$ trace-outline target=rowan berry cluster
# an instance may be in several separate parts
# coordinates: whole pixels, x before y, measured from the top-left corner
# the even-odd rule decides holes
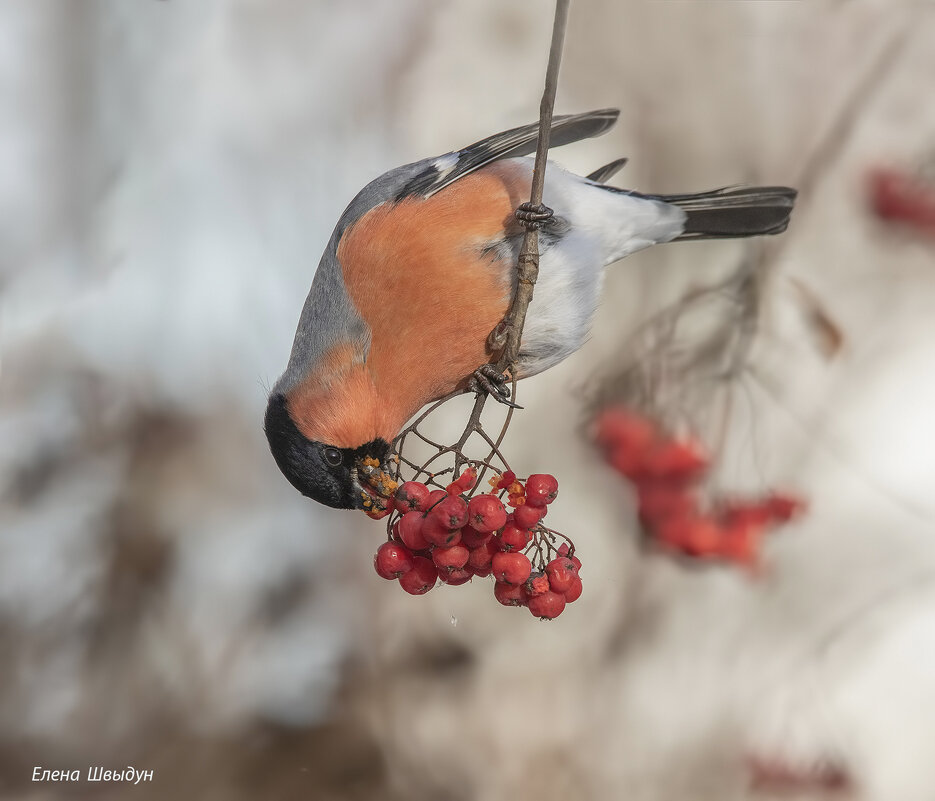
[[[762,538],[769,530],[792,519],[804,509],[803,501],[788,495],[771,492],[755,500],[708,496],[703,501],[701,489],[710,467],[710,459],[699,442],[689,437],[679,438],[668,433],[653,420],[626,407],[608,407],[596,416],[595,438],[609,464],[633,484],[637,496],[639,520],[647,536],[667,548],[695,558],[731,561],[754,569],[757,564]]]
[[[389,538],[375,553],[374,568],[384,579],[395,580],[409,594],[422,595],[438,584],[461,585],[476,577],[494,576],[494,597],[505,606],[526,606],[535,617],[552,620],[581,595],[582,585],[578,572],[581,564],[574,554],[574,545],[559,533],[545,527],[542,521],[559,490],[556,478],[546,474],[533,475],[521,482],[511,470],[490,479],[490,492],[477,492],[477,470],[471,465],[444,489],[433,489],[423,482],[409,481],[400,484],[381,516],[390,515]]]

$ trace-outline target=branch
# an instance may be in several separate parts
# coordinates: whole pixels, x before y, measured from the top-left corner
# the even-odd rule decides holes
[[[519,258],[517,284],[509,310],[502,324],[506,342],[496,366],[504,373],[509,371],[514,377],[527,310],[532,298],[539,267],[538,224],[527,224]],[[557,0],[544,91],[540,106],[539,131],[529,207],[537,210],[541,208],[553,113],[570,0]]]

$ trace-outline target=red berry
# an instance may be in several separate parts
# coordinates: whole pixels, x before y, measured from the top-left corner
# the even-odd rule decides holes
[[[503,527],[507,520],[507,513],[502,503],[496,496],[488,494],[480,494],[473,497],[468,504],[468,515],[470,525],[479,532],[486,533],[496,531]]]
[[[697,517],[690,521],[685,533],[685,540],[681,544],[684,550],[691,555],[703,557],[718,554],[721,548],[722,540],[721,528],[712,520],[705,517]]]
[[[441,526],[451,530],[459,529],[467,523],[468,511],[467,503],[459,496],[447,496],[430,512],[430,517]]]
[[[461,543],[471,549],[477,548],[490,540],[493,536],[492,532],[480,532],[469,525],[467,525],[461,529]]]
[[[504,527],[498,538],[500,542],[500,547],[506,551],[513,551],[522,549],[529,543],[531,536],[528,530],[519,528],[515,525],[511,523],[507,523]]]
[[[529,599],[528,606],[530,611],[533,615],[542,619],[552,619],[561,614],[564,609],[566,604],[566,597],[558,592],[548,591],[540,595],[535,596]]]
[[[415,595],[425,594],[435,586],[438,576],[438,571],[431,560],[425,557],[415,556],[413,560],[412,569],[400,576],[399,581],[401,587],[408,593]]]
[[[633,451],[620,447],[608,452],[605,458],[609,465],[623,476],[631,481],[641,481],[646,475],[646,451]]]
[[[394,542],[386,541],[378,549],[374,558],[374,567],[379,576],[389,580],[400,577],[412,569],[414,557],[410,550],[404,546]]]
[[[558,550],[558,556],[568,556],[576,566],[576,569],[580,571],[581,567],[581,562],[579,558],[570,552],[569,544],[563,543]]]
[[[390,499],[384,508],[374,506],[366,511],[367,516],[373,519],[378,520],[382,519],[391,514],[393,510],[392,499]]]
[[[879,167],[870,172],[868,178],[871,203],[876,214],[882,219],[900,221],[916,226],[920,231],[935,235],[935,192],[929,182],[909,172],[886,167]]]
[[[595,437],[598,443],[606,448],[624,450],[636,453],[643,453],[656,438],[656,428],[653,422],[629,410],[622,408],[609,408],[602,411],[597,417]]]
[[[499,552],[492,557],[492,571],[497,581],[515,585],[521,585],[528,579],[531,573],[531,562],[524,554],[512,552]]]
[[[656,523],[652,532],[659,541],[675,548],[682,548],[691,536],[690,531],[693,521],[698,518],[694,515],[678,515],[668,517]]]
[[[566,603],[571,603],[577,600],[580,596],[582,592],[582,582],[579,576],[576,575],[570,588],[564,592]]]
[[[729,527],[740,526],[762,526],[771,522],[772,515],[768,505],[761,502],[749,501],[727,501],[720,504],[718,512],[718,519],[725,525]]]
[[[545,515],[546,511],[546,507],[536,507],[529,503],[517,506],[513,514],[514,522],[516,526],[522,529],[532,529]]]
[[[470,581],[474,574],[470,570],[464,569],[457,569],[449,571],[440,571],[439,579],[443,582],[452,586],[457,586]]]
[[[527,598],[524,589],[522,585],[511,585],[497,581],[494,585],[494,593],[497,600],[502,604],[506,606],[525,606],[527,603]]]
[[[527,479],[525,487],[526,503],[533,506],[542,507],[552,502],[557,497],[558,491],[558,483],[554,476],[547,474],[534,474]]]
[[[645,474],[647,454],[657,437],[656,427],[653,422],[625,408],[608,408],[599,414],[596,421],[595,440],[605,449],[605,458],[613,468],[629,479],[634,480]]]
[[[422,530],[425,518],[422,512],[413,510],[405,513],[402,518],[398,521],[398,529],[399,537],[404,544],[409,548],[415,551],[423,550],[429,547],[429,542],[423,535]]]
[[[749,567],[756,567],[758,556],[758,545],[763,532],[762,527],[743,524],[736,524],[722,528],[722,536],[719,548],[719,555],[728,560]]]
[[[449,571],[463,568],[466,564],[470,555],[470,551],[462,545],[458,544],[447,548],[439,547],[434,548],[432,552],[432,558],[435,565],[439,568],[440,574],[444,571]]]
[[[560,556],[550,561],[546,567],[546,571],[551,589],[559,593],[565,593],[572,586],[574,578],[577,576],[577,569],[573,561],[567,557]]]
[[[766,498],[765,503],[773,519],[780,522],[786,522],[797,516],[805,510],[805,503],[800,499],[792,496],[779,493],[772,493]]]
[[[421,511],[428,513],[442,500],[448,497],[448,493],[444,490],[438,489],[430,492],[421,506],[419,507]]]
[[[469,466],[456,480],[449,484],[446,491],[450,494],[456,494],[467,493],[474,487],[477,477],[477,472],[473,466]]]
[[[500,477],[496,485],[497,489],[506,489],[516,481],[516,474],[511,470],[506,470]]]
[[[430,515],[424,518],[421,529],[422,536],[426,539],[429,544],[441,547],[448,547],[460,543],[461,533],[459,529],[452,530],[442,525],[434,516]]]
[[[697,503],[696,495],[678,483],[654,480],[642,483],[637,487],[638,493],[639,515],[641,523],[645,526],[655,527],[664,519],[674,516],[686,516],[694,513]]]
[[[428,498],[430,491],[426,485],[420,482],[413,481],[403,482],[397,490],[395,497],[396,503],[396,508],[403,513],[415,509],[420,509]]]
[[[535,573],[530,576],[524,586],[527,597],[534,597],[542,594],[550,590],[550,585],[549,578],[545,575],[541,573]]]
[[[708,469],[709,461],[698,442],[690,441],[667,440],[658,443],[650,449],[646,456],[646,472],[653,477],[681,480],[697,479]]]
[[[492,559],[494,555],[500,551],[495,541],[491,540],[471,550],[468,559],[468,566],[475,571],[490,571],[492,568]]]

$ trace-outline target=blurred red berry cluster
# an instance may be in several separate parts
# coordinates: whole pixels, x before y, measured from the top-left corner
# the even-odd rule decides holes
[[[769,530],[790,520],[804,509],[803,501],[788,495],[770,493],[755,499],[702,496],[702,487],[710,468],[710,460],[701,444],[692,438],[679,438],[670,434],[650,418],[625,407],[607,407],[596,416],[595,438],[609,464],[633,485],[637,497],[639,520],[646,535],[666,548],[695,558],[724,560],[756,568],[762,539]]]
[[[433,489],[423,482],[409,481],[400,484],[381,516],[391,515],[388,540],[377,551],[374,561],[376,572],[385,579],[396,580],[407,593],[418,595],[428,592],[439,582],[457,586],[477,577],[495,576],[494,595],[502,605],[527,607],[536,618],[553,619],[581,595],[580,562],[574,554],[574,546],[567,538],[545,527],[542,522],[558,492],[558,482],[552,475],[536,474],[522,482],[511,470],[490,479],[491,492],[477,493],[477,471],[470,466],[445,489]]]
[[[880,218],[887,221],[899,222],[924,234],[935,237],[935,181],[909,172],[891,168],[879,167],[869,171],[867,178],[867,185],[870,204],[875,214]]]

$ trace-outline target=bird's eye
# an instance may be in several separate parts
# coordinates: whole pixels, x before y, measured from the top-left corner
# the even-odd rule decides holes
[[[338,449],[331,447],[324,449],[324,457],[329,466],[334,467],[341,465],[343,461],[343,457],[341,453]]]

